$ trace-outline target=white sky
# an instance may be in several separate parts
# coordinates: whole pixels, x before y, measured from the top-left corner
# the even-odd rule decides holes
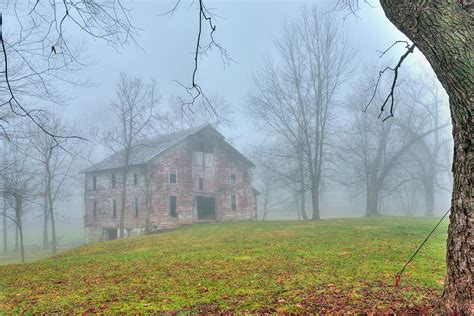
[[[129,6],[133,8],[133,23],[142,30],[137,40],[140,47],[131,46],[121,49],[119,53],[100,41],[88,41],[88,55],[93,64],[83,71],[83,77],[95,86],[70,89],[72,98],[67,107],[67,111],[70,117],[77,120],[80,125],[100,125],[105,106],[114,95],[115,85],[120,72],[156,79],[164,104],[173,96],[184,92],[174,83],[174,79],[189,85],[193,68],[193,52],[195,45],[197,30],[197,5],[191,6],[189,1],[183,1],[178,10],[173,16],[158,16],[173,7],[173,1],[133,1]],[[227,137],[238,138],[237,145],[243,147],[248,143],[249,135],[255,131],[241,112],[251,84],[250,77],[266,56],[271,56],[273,52],[273,41],[279,34],[283,22],[298,17],[304,5],[310,7],[315,4],[324,5],[324,1],[227,1],[206,1],[207,8],[215,8],[215,13],[223,18],[216,21],[217,27],[215,39],[226,48],[235,62],[226,67],[222,62],[217,52],[201,58],[199,62],[198,81],[207,94],[217,94],[229,102],[235,115],[235,129],[224,131]],[[343,24],[345,30],[359,47],[361,61],[368,62],[379,59],[377,50],[383,50],[397,40],[406,39],[385,17],[380,7],[372,8],[366,6],[358,13],[359,17],[350,16],[344,21],[342,17],[346,12],[337,17]],[[423,58],[420,53],[411,57],[411,64],[425,63]],[[388,57],[393,61],[400,55],[400,50],[394,49]]]

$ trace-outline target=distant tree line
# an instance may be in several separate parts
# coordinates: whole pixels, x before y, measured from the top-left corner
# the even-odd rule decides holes
[[[275,44],[278,55],[273,60],[269,60],[254,74],[252,90],[247,101],[247,112],[256,125],[265,133],[264,142],[255,146],[252,155],[257,164],[256,178],[262,197],[259,205],[261,218],[265,219],[274,208],[296,210],[298,218],[320,220],[321,196],[325,190],[332,186],[342,186],[365,197],[365,216],[374,216],[384,214],[384,202],[392,200],[408,215],[414,215],[421,197],[424,202],[424,216],[434,216],[436,190],[451,190],[450,158],[451,143],[449,114],[442,110],[447,109],[447,97],[433,77],[426,73],[403,75],[397,88],[394,103],[395,116],[385,120],[380,115],[380,109],[367,104],[382,104],[386,96],[381,93],[384,89],[372,90],[379,77],[372,70],[379,67],[362,68],[358,66],[359,59],[352,43],[332,16],[314,9],[304,13],[302,17],[285,25]],[[274,203],[284,196],[288,197],[289,205]],[[379,87],[389,84],[383,81],[378,83]]]

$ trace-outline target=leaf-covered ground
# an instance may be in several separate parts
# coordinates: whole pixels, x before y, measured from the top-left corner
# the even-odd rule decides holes
[[[204,312],[373,312],[403,312],[416,313],[432,311],[442,291],[447,221],[443,223],[404,274],[398,288],[393,287],[394,276],[437,221],[428,219],[376,218],[330,220],[318,222],[299,222],[293,221],[225,223],[197,225],[155,235],[87,245],[63,253],[55,257],[21,265],[0,265],[0,311],[6,313],[19,312],[102,312],[178,311],[195,313]]]

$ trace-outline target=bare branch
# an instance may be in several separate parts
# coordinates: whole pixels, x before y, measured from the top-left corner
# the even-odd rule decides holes
[[[374,99],[380,84],[381,79],[383,74],[388,70],[393,71],[393,77],[389,92],[382,104],[380,109],[379,118],[382,116],[388,103],[390,104],[389,114],[381,121],[385,121],[393,116],[394,102],[394,95],[397,84],[399,73],[399,69],[406,58],[409,54],[413,53],[416,46],[415,44],[409,45],[407,42],[407,50],[400,58],[397,64],[393,67],[388,66],[381,71],[380,71],[376,82],[374,86],[374,90],[372,95],[365,107],[363,111],[366,112],[369,106],[370,106]],[[381,57],[389,50],[398,43],[404,42],[406,41],[397,41],[388,48],[385,51],[381,52]]]

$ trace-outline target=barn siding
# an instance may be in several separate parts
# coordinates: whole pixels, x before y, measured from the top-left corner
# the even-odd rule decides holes
[[[150,230],[156,230],[170,228],[193,223],[197,221],[197,211],[194,204],[194,197],[201,195],[215,197],[216,205],[216,220],[239,220],[250,219],[254,215],[256,202],[253,193],[251,184],[252,178],[250,165],[235,153],[228,149],[228,144],[219,139],[215,138],[214,153],[195,152],[193,148],[194,137],[189,137],[151,160],[145,165],[131,167],[127,180],[127,197],[125,211],[125,221],[126,235],[140,234],[144,232],[147,217],[146,198],[150,200]],[[103,240],[105,236],[104,229],[119,229],[120,207],[121,178],[120,169],[91,172],[85,173],[85,218],[86,236],[88,241]],[[174,218],[170,215],[169,196],[176,196],[178,217]],[[172,169],[177,172],[177,184],[169,184],[169,173]],[[231,211],[231,197],[234,193],[237,198],[237,211]],[[139,201],[139,216],[135,218],[134,209],[134,202],[136,197]],[[117,217],[113,219],[112,212],[112,199],[116,200]],[[98,205],[96,218],[93,215],[93,205],[95,199]],[[116,187],[112,189],[112,173],[116,173]],[[138,184],[134,186],[133,179],[133,173],[138,173]],[[93,175],[97,180],[97,190],[92,190]],[[199,178],[204,178],[204,190],[199,189]],[[231,173],[237,175],[235,184],[231,183]]]

